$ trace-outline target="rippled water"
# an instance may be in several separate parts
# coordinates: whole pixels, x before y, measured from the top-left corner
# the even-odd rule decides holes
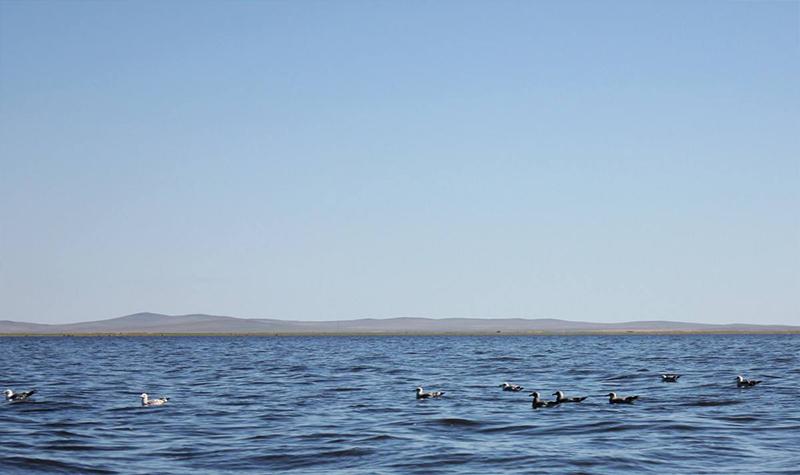
[[[800,335],[694,335],[686,336],[453,337],[199,337],[0,338],[3,359],[0,388],[38,389],[35,403],[0,404],[0,472],[151,473],[289,472],[408,473],[497,473],[504,471],[562,473],[730,473],[797,472],[800,468]],[[584,403],[532,410],[527,389],[548,395],[559,389],[570,395],[590,395]],[[173,398],[165,408],[141,408],[138,396],[142,391]],[[603,393],[640,394],[635,405],[609,405]],[[442,400],[414,400],[415,386],[447,391]],[[755,388],[737,390],[734,379],[738,373],[765,381]],[[502,392],[498,386],[503,380],[524,385],[525,393]],[[659,373],[669,371],[684,374],[677,384],[661,383]]]

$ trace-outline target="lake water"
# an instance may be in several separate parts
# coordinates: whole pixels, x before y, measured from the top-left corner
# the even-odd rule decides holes
[[[691,335],[687,336],[388,337],[106,337],[0,338],[0,389],[38,389],[35,403],[0,404],[0,473],[275,473],[500,473],[504,471],[542,473],[799,473],[800,461],[800,335]],[[584,403],[532,410],[528,390],[537,390],[548,398],[557,389],[572,395],[590,395]],[[172,397],[167,407],[142,408],[138,396],[141,392]],[[416,401],[413,390],[417,386],[446,391],[444,399]],[[634,405],[609,405],[605,393],[640,394]],[[738,390],[734,380],[737,373],[764,381],[757,387]],[[498,386],[503,380],[526,386],[523,393],[502,392]],[[677,384],[661,383],[660,372],[683,373]]]

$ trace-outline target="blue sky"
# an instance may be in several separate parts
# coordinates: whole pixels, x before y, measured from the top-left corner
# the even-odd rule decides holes
[[[20,2],[0,1],[0,320],[63,322],[105,318],[141,311],[318,320],[401,316],[550,317],[591,321],[662,319],[707,322],[800,323],[800,3],[785,1],[739,2],[266,2]]]

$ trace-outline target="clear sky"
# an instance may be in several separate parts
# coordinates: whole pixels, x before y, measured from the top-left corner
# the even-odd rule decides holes
[[[318,320],[400,316],[549,317],[590,321],[661,319],[706,322],[800,323],[800,3],[793,1],[580,2],[196,1],[0,1],[0,319],[48,323],[108,318],[141,311]]]

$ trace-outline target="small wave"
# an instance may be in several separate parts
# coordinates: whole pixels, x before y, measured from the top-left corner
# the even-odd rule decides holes
[[[3,463],[29,470],[55,471],[56,470],[71,473],[113,474],[117,472],[101,468],[88,466],[80,464],[73,464],[55,460],[29,457],[19,456],[9,456],[3,458]]]
[[[529,424],[523,424],[521,425],[507,425],[488,427],[481,429],[480,432],[488,434],[495,433],[511,433],[524,432],[532,429],[536,427],[536,426]]]
[[[321,452],[317,455],[320,457],[359,457],[369,455],[375,451],[373,449],[356,447],[331,451]]]
[[[404,440],[404,438],[399,437],[387,434],[378,434],[380,435],[375,435],[367,437],[360,439],[360,441],[365,442],[376,442],[381,441],[400,440]]]
[[[510,356],[498,356],[494,357],[486,358],[487,361],[523,361],[524,359],[520,357]]]
[[[708,407],[725,406],[741,404],[744,401],[732,400],[724,400],[714,401],[703,400],[685,404],[688,406],[701,407]]]
[[[450,426],[461,426],[465,427],[472,426],[480,426],[483,424],[481,422],[468,419],[456,418],[440,418],[442,419],[437,419],[431,422],[439,425]]]

